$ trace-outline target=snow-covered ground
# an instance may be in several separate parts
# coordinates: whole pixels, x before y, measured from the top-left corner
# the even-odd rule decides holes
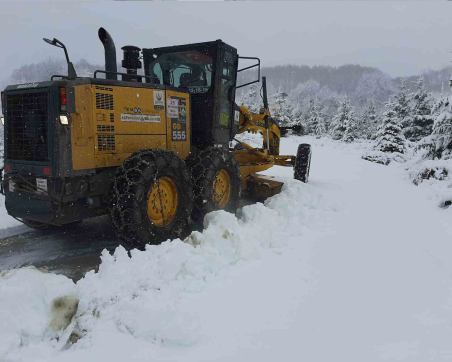
[[[313,155],[310,184],[305,184],[292,180],[292,170],[285,168],[274,168],[270,172],[286,181],[282,193],[261,204],[246,206],[236,216],[223,212],[215,212],[207,216],[205,230],[201,233],[195,232],[184,242],[177,240],[132,253],[131,259],[121,247],[112,256],[105,252],[98,273],[91,272],[75,284],[68,278],[26,268],[3,273],[0,278],[0,361],[7,361],[272,361],[450,361],[452,357],[452,223],[452,209],[441,209],[432,201],[427,188],[413,185],[403,165],[384,166],[362,160],[361,155],[366,145],[348,145],[325,140],[292,137],[284,140],[282,153],[295,153],[298,142],[313,142]],[[63,295],[73,295],[81,299],[76,317],[64,332],[54,332],[50,327],[52,299]],[[82,336],[75,345],[66,344],[72,330]]]

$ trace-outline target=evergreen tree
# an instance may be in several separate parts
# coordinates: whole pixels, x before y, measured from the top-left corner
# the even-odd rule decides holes
[[[398,104],[390,102],[385,106],[385,111],[383,117],[382,124],[377,134],[375,149],[382,152],[392,153],[396,152],[401,153],[405,153],[405,140],[402,133],[402,129],[400,125],[398,115],[396,110]]]
[[[243,96],[241,104],[247,106],[251,112],[258,113],[262,105],[262,102],[259,95],[259,90],[257,86],[255,85],[251,85],[248,90],[248,92]]]
[[[440,114],[444,112],[449,106],[449,98],[446,96],[441,96],[433,102],[432,111],[432,116],[434,120],[436,120]]]
[[[416,89],[412,97],[411,117],[407,117],[404,123],[404,136],[411,141],[418,141],[422,138],[431,135],[434,121],[431,113],[432,113],[431,99],[430,94],[425,90],[423,78],[420,77],[416,85]]]
[[[441,102],[441,108],[439,105],[436,110],[439,114],[435,120],[431,137],[433,148],[434,158],[451,158],[452,154],[452,113],[450,101],[447,99],[443,99]]]
[[[326,133],[326,129],[325,116],[323,113],[322,107],[315,101],[312,98],[310,101],[308,110],[305,116],[305,121],[306,129],[305,133],[310,134],[314,134],[318,136],[324,135]]]
[[[316,127],[317,117],[315,103],[314,99],[310,98],[308,108],[304,116],[305,132],[306,134],[310,134],[314,133],[315,125]]]
[[[322,136],[326,134],[327,132],[326,120],[324,119],[326,118],[322,108],[321,105],[317,104],[316,107],[316,113],[317,121],[314,128],[313,133],[317,136]]]
[[[402,80],[400,85],[399,92],[395,97],[395,103],[393,106],[393,110],[395,113],[399,123],[402,125],[405,123],[410,115],[410,101],[408,92],[405,80]]]
[[[345,131],[343,137],[343,141],[350,143],[361,136],[359,136],[360,132],[359,127],[357,120],[354,116],[354,114],[352,114],[347,121]]]
[[[298,105],[297,108],[293,111],[291,125],[292,123],[292,133],[298,135],[306,134],[306,127],[304,123],[304,119],[302,110]]]
[[[349,142],[353,140],[356,136],[356,121],[353,110],[349,100],[346,98],[341,101],[337,112],[333,119],[331,127],[331,135],[333,139],[338,140],[344,139]]]
[[[277,119],[280,123],[280,126],[291,126],[293,122],[292,118],[293,116],[293,108],[289,101],[287,93],[280,91],[274,96],[274,101],[272,107],[272,113],[273,117]]]
[[[361,116],[360,124],[362,131],[363,138],[371,139],[375,139],[378,129],[378,125],[379,121],[374,103],[369,101],[367,108],[364,111]]]

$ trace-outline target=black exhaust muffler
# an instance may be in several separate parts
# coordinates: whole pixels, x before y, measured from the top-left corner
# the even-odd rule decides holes
[[[106,79],[117,80],[117,73],[116,50],[114,42],[112,38],[108,32],[101,26],[98,31],[98,36],[104,47],[105,51],[105,63]]]

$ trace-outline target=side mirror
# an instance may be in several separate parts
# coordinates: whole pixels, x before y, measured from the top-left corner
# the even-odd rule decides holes
[[[68,67],[68,78],[71,79],[75,79],[77,76],[75,69],[72,63],[69,58],[67,50],[65,46],[62,42],[55,38],[51,40],[47,38],[43,38],[44,41],[49,44],[63,49],[64,51]]]
[[[55,45],[55,39],[56,41],[55,37],[53,40],[51,40],[47,38],[43,38],[44,41],[51,45]]]
[[[65,49],[65,48],[64,44],[60,41],[58,39],[54,38],[51,40],[47,38],[43,38],[44,41],[51,45],[61,48]]]

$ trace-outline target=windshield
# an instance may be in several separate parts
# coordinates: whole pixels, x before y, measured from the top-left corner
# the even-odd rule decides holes
[[[149,64],[149,74],[154,83],[163,84],[179,88],[188,88],[189,93],[205,93],[209,91],[212,84],[212,57],[199,51],[193,50],[188,51],[163,54]]]
[[[180,88],[187,88],[190,93],[205,93],[210,90],[212,82],[212,57],[204,53],[192,50],[193,51],[176,52],[163,54],[157,57],[149,66],[148,71],[153,83],[162,84]]]

